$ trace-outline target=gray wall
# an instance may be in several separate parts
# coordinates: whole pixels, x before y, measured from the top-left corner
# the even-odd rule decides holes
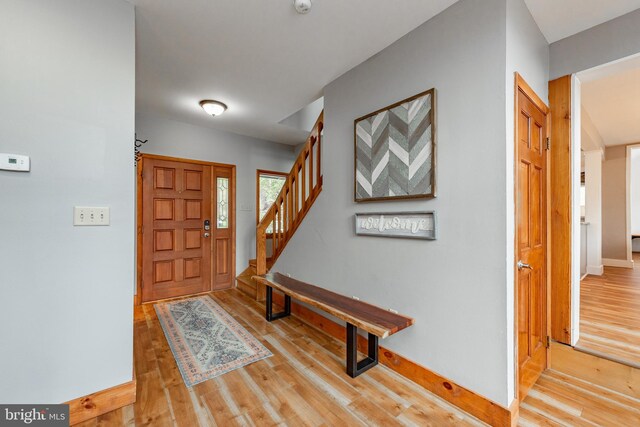
[[[550,49],[550,78],[553,79],[597,66],[632,55],[640,53],[640,9],[551,44]]]
[[[295,113],[280,121],[280,124],[302,130],[309,133],[311,131],[324,107],[324,100],[322,96],[320,98],[312,102]]]
[[[513,239],[513,223],[510,230],[506,216],[514,213],[508,207],[507,175],[513,171],[513,158],[507,158],[505,146],[513,145],[513,139],[507,141],[506,102],[505,97],[513,95],[513,76],[506,82],[506,2],[498,0],[487,2],[462,0],[325,87],[324,187],[322,193],[274,268],[298,278],[415,317],[416,325],[386,340],[381,344],[505,406],[512,400],[513,346],[513,301],[505,290],[513,287],[513,281],[507,283],[508,256],[506,242]],[[435,200],[357,204],[353,202],[353,119],[432,87],[437,89],[438,196]],[[419,241],[356,237],[353,230],[354,212],[436,210],[439,222],[438,241]],[[531,71],[525,73],[542,92],[545,80],[545,54],[535,33],[532,40],[516,43],[534,51],[524,57],[532,59]]]
[[[134,11],[132,5],[122,0],[30,0],[2,0],[0,18],[0,151],[31,156],[33,170],[29,173],[0,171],[0,291],[0,336],[3,340],[0,355],[0,403],[62,402],[127,382],[132,380],[132,347],[134,259],[134,175],[132,144],[134,129]],[[111,207],[111,227],[73,227],[73,205],[106,206]]]
[[[256,219],[255,215],[256,179],[256,169],[289,172],[295,159],[294,147],[260,140],[227,132],[139,113],[136,117],[136,131],[139,138],[148,139],[148,143],[143,146],[142,151],[155,154],[223,163],[236,164],[237,187],[236,214],[236,233],[237,237],[236,254],[236,270],[238,274],[248,266],[248,260],[255,257],[255,239]]]
[[[514,130],[515,72],[519,73],[544,102],[547,103],[548,95],[549,45],[535,22],[523,0],[507,0],[506,21],[506,112],[505,116],[506,136],[506,219],[507,238],[505,243],[507,254],[505,259],[506,265],[506,286],[507,304],[506,308],[507,330],[506,350],[508,359],[507,364],[507,388],[509,396],[515,396],[515,383],[514,320],[514,272],[513,268],[514,258],[516,254],[514,245],[515,239],[514,165]]]
[[[626,146],[616,146],[605,149],[605,158],[602,171],[602,219],[603,223],[602,232],[602,257],[608,259],[627,260],[627,254],[626,203]]]
[[[523,0],[507,0],[507,37],[506,41],[507,49],[507,87],[509,95],[513,95],[514,87],[514,72],[518,72],[544,102],[548,102],[549,61],[549,46],[544,36],[537,25]],[[508,96],[507,103],[507,112],[513,117],[514,111],[513,106],[514,96]],[[514,129],[513,120],[507,118],[507,126],[513,134]],[[514,141],[508,139],[508,143]],[[509,144],[512,148],[514,144]]]

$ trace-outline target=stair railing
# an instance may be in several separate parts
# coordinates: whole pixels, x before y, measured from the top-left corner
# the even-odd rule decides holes
[[[258,275],[266,274],[282,252],[316,199],[322,188],[321,157],[321,150],[323,122],[323,111],[315,124],[306,142],[287,177],[283,186],[274,203],[257,226],[256,239],[256,271]]]

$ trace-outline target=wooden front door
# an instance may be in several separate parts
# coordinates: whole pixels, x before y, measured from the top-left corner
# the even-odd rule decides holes
[[[211,166],[182,162],[145,158],[143,165],[143,252],[142,298],[143,302],[192,294],[211,290],[211,237],[205,237],[205,220],[212,221],[212,205]]]
[[[546,278],[547,236],[547,108],[519,76],[516,91],[516,198],[516,284],[517,354],[519,390],[519,399],[523,398],[547,365],[547,301]]]
[[[200,162],[179,161],[144,155],[142,161],[142,225],[142,259],[141,290],[143,302],[194,294],[224,287],[217,278],[224,271],[229,277],[232,273],[234,225],[233,205],[228,206],[228,219],[225,224],[227,229],[219,234],[214,206],[216,176],[231,176],[232,167],[220,167]],[[233,192],[234,181],[230,179],[227,184]],[[226,237],[223,245],[219,242],[222,236]]]

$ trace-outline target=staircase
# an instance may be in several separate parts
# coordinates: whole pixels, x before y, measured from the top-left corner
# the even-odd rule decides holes
[[[254,259],[249,261],[249,265],[240,275],[236,277],[236,284],[238,289],[252,298],[257,300],[258,298],[257,292],[258,286],[256,282],[252,278],[252,276],[256,275],[256,270],[255,266],[256,260]]]
[[[323,126],[323,111],[315,124],[303,148],[300,152],[282,188],[275,201],[256,228],[256,259],[249,261],[249,266],[236,278],[238,289],[259,301],[265,300],[265,287],[257,284],[251,277],[255,275],[266,274],[281,254],[315,201],[322,189],[321,158],[321,141]]]

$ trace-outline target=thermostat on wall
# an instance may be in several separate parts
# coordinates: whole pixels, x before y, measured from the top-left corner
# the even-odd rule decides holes
[[[12,154],[0,153],[0,170],[19,171],[30,171],[30,159],[28,156]]]

